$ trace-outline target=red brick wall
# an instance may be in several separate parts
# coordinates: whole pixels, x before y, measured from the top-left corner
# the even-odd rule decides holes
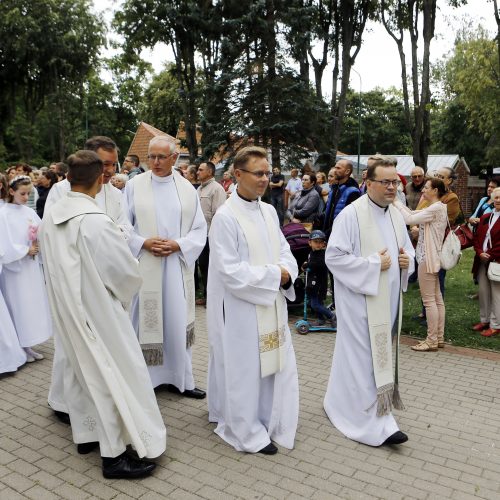
[[[143,127],[139,125],[139,128],[131,144],[127,154],[133,154],[138,155],[142,164],[147,164],[148,145],[150,141],[153,137],[153,135]]]
[[[472,205],[473,201],[470,194],[468,190],[468,183],[469,173],[462,160],[460,160],[458,165],[455,169],[456,174],[458,176],[454,183],[453,188],[459,199],[463,210],[466,216],[472,212]]]

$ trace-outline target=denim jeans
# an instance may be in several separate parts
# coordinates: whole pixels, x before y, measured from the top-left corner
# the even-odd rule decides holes
[[[331,319],[333,317],[333,313],[324,305],[322,300],[318,297],[317,293],[313,292],[309,295],[311,309],[312,308],[317,314],[319,320]]]

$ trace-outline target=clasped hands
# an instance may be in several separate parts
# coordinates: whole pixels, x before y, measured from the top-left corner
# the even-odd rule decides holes
[[[391,258],[386,247],[384,249],[378,252],[380,256],[381,262],[381,271],[384,271],[390,268],[391,264]],[[403,248],[400,246],[398,258],[399,267],[402,269],[409,269],[410,260],[409,255],[405,253]]]
[[[180,250],[179,244],[174,240],[170,239],[166,239],[158,237],[154,237],[145,240],[143,244],[143,248],[149,252],[154,256],[159,257],[167,257],[176,252]]]

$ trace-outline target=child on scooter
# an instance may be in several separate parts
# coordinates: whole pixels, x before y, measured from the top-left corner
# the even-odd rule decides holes
[[[326,320],[330,321],[333,328],[336,328],[336,316],[323,303],[326,298],[328,281],[328,270],[325,261],[326,237],[322,231],[318,230],[313,230],[309,237],[309,245],[311,248],[308,259],[302,266],[302,269],[307,271],[306,291],[309,299],[311,308],[317,313],[318,320],[315,326],[320,326],[324,325]]]

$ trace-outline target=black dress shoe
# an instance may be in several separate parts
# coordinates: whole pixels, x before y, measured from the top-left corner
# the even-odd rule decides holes
[[[126,454],[126,452],[115,458],[109,458],[103,457],[102,473],[105,478],[112,479],[134,479],[149,476],[155,468],[157,464],[148,461],[135,459]]]
[[[384,441],[383,445],[386,445],[401,444],[407,441],[408,441],[408,436],[404,433],[400,431],[395,432],[392,436],[390,436]]]
[[[57,418],[63,423],[68,424],[66,425],[71,425],[69,414],[64,412],[54,410],[54,413]]]
[[[182,396],[195,399],[204,399],[206,396],[206,392],[200,389],[196,388],[182,392],[175,386],[171,384],[167,384],[167,390],[170,392],[174,393],[179,394]]]
[[[271,442],[265,447],[257,452],[267,455],[274,455],[278,452],[278,448]]]
[[[86,443],[81,443],[77,444],[77,450],[79,454],[87,454],[93,451],[99,447],[99,442],[88,442]]]

